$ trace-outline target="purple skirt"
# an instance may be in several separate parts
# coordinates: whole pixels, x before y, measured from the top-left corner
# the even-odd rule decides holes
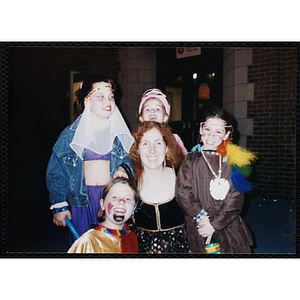
[[[70,209],[72,217],[72,222],[74,226],[78,232],[80,236],[91,228],[91,223],[98,223],[97,215],[100,208],[100,200],[102,197],[103,190],[106,185],[100,185],[98,186],[87,186],[87,191],[89,202],[88,207],[77,207],[71,206]],[[70,244],[72,245],[75,239],[70,231]]]

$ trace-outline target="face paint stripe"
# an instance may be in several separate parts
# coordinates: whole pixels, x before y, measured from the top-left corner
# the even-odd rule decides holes
[[[111,212],[114,206],[109,202],[108,205],[107,211],[108,209],[107,213],[110,214],[111,214]]]

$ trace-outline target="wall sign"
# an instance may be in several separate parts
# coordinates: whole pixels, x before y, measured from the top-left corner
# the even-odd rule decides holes
[[[178,59],[186,57],[194,56],[202,54],[201,53],[201,47],[177,47],[176,50],[176,58]]]

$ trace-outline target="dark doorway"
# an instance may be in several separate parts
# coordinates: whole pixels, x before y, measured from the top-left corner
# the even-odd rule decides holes
[[[57,81],[58,83],[58,96],[60,99],[60,103],[64,105],[64,107],[62,107],[62,111],[66,112],[67,114],[63,120],[68,120],[68,124],[66,126],[72,123],[78,116],[74,108],[75,93],[78,88],[83,81],[88,75],[88,60],[84,60],[73,63],[64,65],[58,67]]]
[[[54,226],[52,222],[52,213],[49,208],[49,193],[46,187],[45,178],[46,170],[53,146],[61,131],[72,122],[71,106],[72,100],[72,87],[74,83],[79,82],[85,78],[88,72],[88,60],[82,60],[69,64],[61,64],[59,60],[52,62],[58,55],[60,49],[34,48],[11,48],[9,54],[9,140],[8,155],[9,159],[8,186],[8,211],[7,252],[36,252],[67,251],[69,245],[67,228]]]
[[[180,99],[180,111],[177,110],[175,118],[171,117],[170,124],[173,130],[181,136],[188,150],[197,143],[199,121],[201,120],[203,114],[209,107],[216,106],[222,106],[223,76],[223,48],[201,48],[201,54],[193,56],[181,58],[177,58],[176,51],[179,50],[175,47],[169,48],[157,48],[157,86],[166,93],[172,107],[172,91],[178,91]],[[199,88],[202,83],[209,87],[210,92],[208,100],[199,98]]]

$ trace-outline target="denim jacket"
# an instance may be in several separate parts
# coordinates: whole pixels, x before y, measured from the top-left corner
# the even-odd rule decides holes
[[[87,194],[87,189],[85,181],[84,166],[84,162],[72,149],[70,145],[80,120],[80,116],[74,123],[63,130],[53,148],[53,151],[47,167],[46,178],[47,187],[50,193],[50,201],[51,205],[57,205],[53,210],[53,214],[68,210],[68,205],[62,204],[67,201],[70,205],[78,207],[88,207],[89,200]],[[117,136],[114,140],[113,147],[110,153],[110,176],[112,177],[116,170],[122,164],[126,164],[132,169],[128,154],[124,149]]]

